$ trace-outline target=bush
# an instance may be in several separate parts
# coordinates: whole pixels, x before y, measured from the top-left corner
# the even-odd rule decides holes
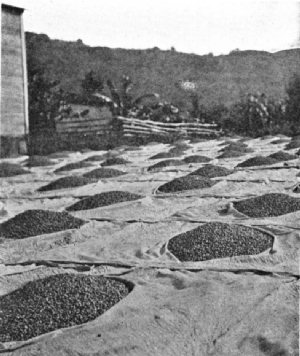
[[[31,133],[40,132],[46,129],[55,132],[55,117],[59,116],[59,111],[61,104],[64,99],[64,93],[58,86],[58,82],[50,80],[46,77],[43,69],[32,66],[28,73],[28,83],[29,105],[29,125]]]
[[[291,130],[293,134],[299,134],[300,132],[300,75],[295,75],[291,80],[286,90],[288,96],[286,108],[286,116],[291,125]]]
[[[233,105],[229,108],[218,106],[204,113],[205,120],[209,122],[214,121],[220,125],[224,132],[231,133],[244,134],[256,137],[271,134],[277,134],[296,135],[300,133],[300,75],[298,74],[291,79],[286,90],[287,96],[287,100],[276,100],[267,98],[265,94],[248,94],[247,98],[242,98],[239,102]]]
[[[81,88],[82,86],[83,91],[86,95],[90,95],[97,91],[102,91],[104,88],[104,83],[102,79],[93,71],[87,72],[84,78],[81,83]]]
[[[268,99],[265,94],[248,94],[247,97],[243,98],[237,103],[228,108],[221,105],[214,108],[207,112],[206,115],[210,122],[215,121],[222,128],[225,133],[232,133],[257,137],[269,134],[285,133],[290,134],[290,123],[286,120],[285,109],[285,105],[283,101],[276,101],[272,99]]]

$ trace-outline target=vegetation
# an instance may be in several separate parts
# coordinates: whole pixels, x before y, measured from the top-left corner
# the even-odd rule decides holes
[[[299,134],[300,132],[300,75],[295,75],[291,81],[290,82],[287,88],[287,93],[288,97],[286,105],[286,114],[287,120],[291,122],[291,129],[295,134]]]
[[[29,81],[29,107],[31,140],[40,149],[33,154],[42,154],[45,134],[45,130],[50,131],[50,135],[46,134],[50,140],[55,137],[55,120],[67,116],[85,116],[89,112],[73,113],[67,102],[89,105],[107,105],[115,116],[125,116],[164,122],[176,122],[197,121],[217,124],[226,133],[231,133],[257,137],[268,134],[284,133],[289,135],[300,133],[300,69],[297,61],[299,50],[284,51],[273,54],[265,52],[234,50],[227,56],[199,56],[180,53],[174,50],[162,51],[158,48],[142,51],[101,48],[91,48],[81,43],[77,43],[50,40],[47,36],[27,33],[27,42]],[[158,101],[159,95],[154,90],[160,92],[167,101]],[[97,139],[90,138],[90,142],[97,146]],[[258,92],[265,89],[267,94]],[[145,90],[149,90],[150,94],[144,94]],[[61,78],[60,84],[56,78]],[[120,82],[117,87],[114,82]],[[123,75],[124,71],[130,75]]]
[[[89,71],[93,71],[96,76],[100,76],[104,84],[108,79],[117,84],[124,73],[128,75],[135,84],[131,93],[135,97],[154,92],[161,94],[166,101],[185,110],[192,110],[192,105],[185,92],[174,85],[174,81],[190,80],[198,84],[196,92],[201,97],[201,104],[210,109],[217,105],[224,105],[228,107],[239,101],[240,97],[246,93],[260,91],[273,98],[284,98],[285,90],[293,73],[300,73],[299,57],[300,49],[294,49],[273,53],[258,51],[240,51],[227,55],[220,56],[187,54],[169,50],[165,51],[158,49],[136,50],[112,49],[105,47],[90,47],[81,43],[52,40],[45,35],[26,33],[27,54],[37,59],[40,66],[44,67],[49,78],[60,81],[62,89],[66,92],[81,94],[81,81]]]
[[[93,71],[89,71],[85,76],[81,83],[81,88],[82,86],[83,92],[87,95],[91,95],[96,92],[102,91],[104,88],[104,83],[101,77],[97,76],[95,72]]]
[[[190,102],[191,106],[190,105],[190,110],[188,110],[189,115],[193,118],[199,118],[201,113],[200,106],[200,100],[199,95],[197,92],[198,86],[196,82],[192,81],[186,81],[180,80],[179,82],[175,83],[175,86],[182,90],[186,95],[189,102]]]
[[[98,106],[108,106],[114,116],[120,116],[137,118],[142,119],[147,119],[164,122],[180,122],[184,121],[183,113],[174,105],[166,101],[157,101],[161,97],[156,93],[152,93],[144,94],[136,98],[131,93],[133,87],[133,83],[130,77],[125,75],[122,76],[120,85],[117,88],[111,80],[107,80],[107,85],[103,86],[103,80],[95,78],[95,74],[91,71],[85,75],[85,77],[82,82],[82,87],[83,91],[79,101]],[[79,97],[77,95],[77,102]]]
[[[293,135],[294,131],[293,127],[295,126],[291,116],[288,115],[286,109],[288,101],[284,100],[276,100],[267,98],[265,94],[261,94],[249,94],[245,97],[241,97],[239,101],[229,107],[222,105],[217,106],[211,109],[202,108],[202,115],[206,122],[215,122],[226,132],[256,137],[271,134],[284,133],[288,135]]]
[[[44,70],[34,65],[29,63],[28,74],[29,111],[29,116],[30,120],[29,124],[31,133],[34,133],[38,131],[42,131],[46,129],[55,131],[55,117],[58,116],[61,105],[64,97],[64,93],[58,86],[59,82],[57,81],[47,79]]]
[[[29,106],[29,124],[30,134],[28,139],[29,143],[28,148],[29,155],[38,155],[51,152],[50,146],[54,153],[55,149],[55,118],[58,114],[63,100],[64,93],[58,86],[58,81],[47,78],[44,68],[40,66],[36,59],[29,55],[27,59],[28,61],[28,84]]]
[[[102,93],[104,86],[100,87],[93,91],[91,87],[91,95],[98,97],[102,101],[102,105],[108,105],[113,115],[116,116],[120,115],[123,116],[128,116],[132,112],[138,110],[142,102],[147,99],[158,99],[159,95],[155,93],[144,94],[136,98],[131,95],[132,85],[133,84],[131,79],[129,76],[123,75],[121,80],[121,84],[118,89],[111,80],[107,80],[107,86],[110,93],[110,97],[103,94]]]

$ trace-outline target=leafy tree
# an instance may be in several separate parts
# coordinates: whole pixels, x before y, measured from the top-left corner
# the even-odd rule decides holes
[[[62,103],[64,99],[64,92],[58,87],[59,81],[50,80],[46,77],[45,72],[42,68],[33,64],[28,66],[28,84],[29,106],[29,127],[32,134],[38,131],[42,131],[47,129],[55,131],[55,117],[57,117]]]
[[[191,93],[190,96],[190,98],[192,106],[192,111],[191,109],[190,113],[192,117],[193,118],[199,118],[200,116],[200,108],[199,97],[197,93]]]
[[[179,81],[175,83],[175,88],[176,87],[183,91],[188,97],[190,101],[192,107],[190,111],[190,114],[193,119],[201,117],[200,116],[201,111],[200,104],[200,98],[197,92],[198,87],[197,83],[191,80],[185,80],[187,81],[180,80]]]
[[[300,132],[300,75],[295,75],[290,82],[286,90],[288,96],[286,110],[286,116],[288,121],[290,121],[293,127],[297,132],[297,133]]]
[[[114,116],[119,116],[117,115],[125,116],[129,115],[131,111],[140,105],[146,99],[153,98],[158,99],[159,95],[155,93],[148,93],[140,96],[136,98],[133,97],[130,92],[132,88],[132,81],[129,76],[123,75],[121,80],[121,84],[118,89],[111,80],[107,80],[107,86],[110,92],[110,97],[102,94],[100,90],[96,91],[93,95],[97,97],[102,100],[103,104],[108,106]]]
[[[65,109],[64,92],[60,89],[58,81],[51,80],[46,76],[44,68],[37,64],[35,57],[28,56],[28,83],[29,105],[29,132],[28,143],[29,155],[39,154],[47,154],[53,152],[57,149],[57,144],[55,132],[55,119],[62,114],[62,108]]]
[[[104,88],[104,83],[102,79],[98,76],[96,75],[94,71],[91,71],[86,74],[84,79],[82,80],[81,85],[83,90],[86,95],[90,95],[94,93],[95,92],[101,92]]]
[[[285,102],[279,100],[268,99],[265,94],[249,94],[238,102],[232,105],[228,109],[224,106],[216,107],[211,111],[207,113],[208,118],[215,117],[215,120],[225,131],[233,133],[244,134],[251,136],[258,137],[263,135],[281,133],[285,132],[289,135],[289,125],[286,119],[285,112]]]
[[[234,49],[233,50],[228,53],[230,54],[236,54],[241,52],[242,51],[238,48]]]

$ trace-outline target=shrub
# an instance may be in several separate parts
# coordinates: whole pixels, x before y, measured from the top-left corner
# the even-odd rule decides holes
[[[265,94],[248,94],[247,97],[241,98],[240,101],[227,108],[223,106],[219,106],[211,110],[206,115],[211,119],[215,120],[221,127],[225,133],[233,133],[252,136],[255,137],[271,134],[282,133],[284,132],[288,134],[290,129],[290,126],[286,119],[285,112],[285,105],[284,101],[276,101],[272,99],[268,99]]]
[[[81,83],[81,88],[82,86],[83,91],[86,95],[90,95],[97,91],[102,91],[104,88],[104,83],[102,79],[93,72],[95,71],[91,71],[87,73],[86,74],[84,78]]]
[[[291,128],[292,134],[299,134],[300,132],[300,75],[295,75],[291,80],[286,90],[288,96],[286,108],[286,115],[287,119],[291,124]]]

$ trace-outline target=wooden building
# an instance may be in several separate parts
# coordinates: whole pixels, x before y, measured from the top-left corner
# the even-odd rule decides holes
[[[72,111],[71,115],[62,119],[56,120],[56,132],[61,135],[67,135],[71,134],[80,135],[85,135],[91,134],[100,136],[105,136],[111,129],[113,119],[110,110],[106,107],[100,107],[89,105],[74,104],[70,104]],[[88,113],[82,117],[80,114],[85,111]]]
[[[2,4],[1,7],[1,108],[0,131],[1,149],[0,156],[5,157],[14,156],[18,154],[24,154],[26,151],[26,136],[28,133],[28,99],[27,76],[26,62],[25,37],[23,26],[23,13],[24,9],[8,5]]]

